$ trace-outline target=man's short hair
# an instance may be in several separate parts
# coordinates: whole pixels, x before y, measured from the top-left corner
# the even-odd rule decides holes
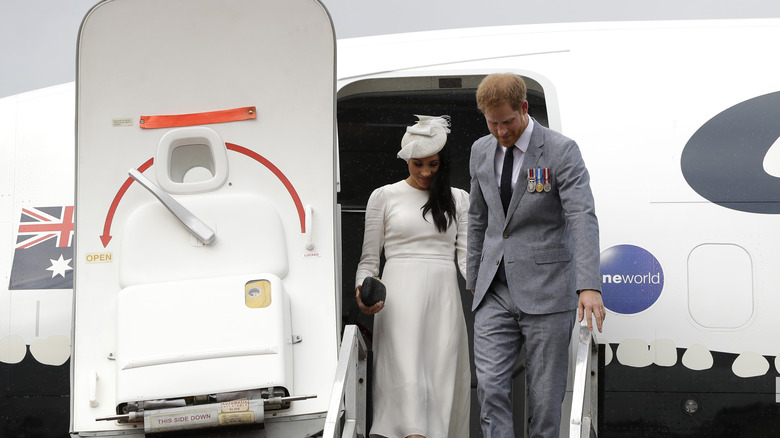
[[[482,80],[477,90],[476,95],[478,109],[483,112],[488,108],[496,108],[508,103],[513,110],[520,110],[523,103],[526,99],[526,85],[522,77],[513,73],[495,73],[487,76]]]

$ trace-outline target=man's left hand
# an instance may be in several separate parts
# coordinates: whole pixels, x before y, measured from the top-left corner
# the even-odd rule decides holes
[[[603,304],[601,293],[595,290],[583,290],[579,293],[578,314],[578,321],[581,322],[586,317],[589,330],[593,331],[592,316],[595,316],[596,324],[599,332],[602,332],[602,327],[606,314],[606,310]]]

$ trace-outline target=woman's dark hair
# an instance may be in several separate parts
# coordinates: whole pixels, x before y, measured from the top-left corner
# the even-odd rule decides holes
[[[431,184],[429,192],[429,198],[426,204],[422,208],[423,218],[430,210],[435,226],[439,232],[445,232],[452,221],[455,220],[456,211],[455,204],[451,189],[450,180],[450,162],[449,153],[446,146],[438,152],[439,156],[439,167]]]

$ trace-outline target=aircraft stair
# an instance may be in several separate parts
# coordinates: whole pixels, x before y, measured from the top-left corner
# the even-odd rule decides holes
[[[356,326],[348,324],[345,328],[339,355],[339,359],[323,433],[323,438],[354,438],[367,436],[366,429],[367,349],[362,337]],[[571,405],[569,418],[562,420],[561,438],[596,438],[598,434],[598,346],[594,336],[586,326],[580,326],[574,333],[572,341],[572,349],[576,351],[570,372],[571,391],[567,391],[564,407]]]

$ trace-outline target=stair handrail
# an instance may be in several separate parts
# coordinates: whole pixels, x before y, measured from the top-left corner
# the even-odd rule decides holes
[[[588,328],[586,324],[580,326],[573,386],[572,405],[569,429],[569,438],[581,438],[597,436],[598,398],[598,344],[593,333]]]
[[[365,343],[356,325],[347,325],[344,330],[335,377],[323,433],[323,438],[337,438],[340,427],[340,421],[343,412],[344,420],[341,438],[356,438],[365,436],[365,413],[367,360],[367,351]]]

